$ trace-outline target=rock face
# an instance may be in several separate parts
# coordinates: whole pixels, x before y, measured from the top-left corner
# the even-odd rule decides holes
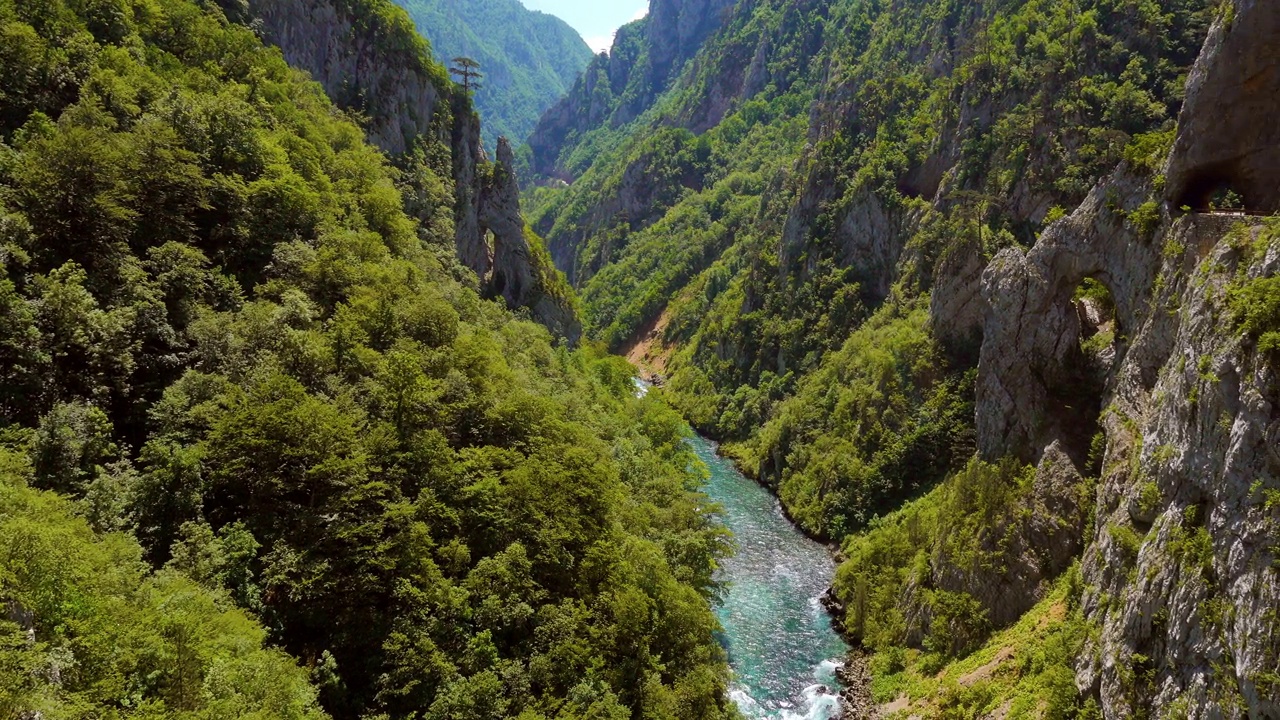
[[[896,273],[896,267],[911,226],[902,213],[888,211],[873,191],[865,190],[857,193],[841,216],[831,238],[837,251],[837,265],[855,270],[864,295],[880,301],[887,297]],[[791,208],[782,234],[779,267],[782,274],[796,273],[803,279],[814,273],[821,254],[805,252],[811,240],[815,220],[837,197],[836,184],[811,178],[808,190],[802,194]],[[797,260],[803,256],[806,260],[806,265],[797,267]]]
[[[1151,293],[1151,311],[1142,320],[1106,397],[1110,410],[1104,418],[1107,446],[1096,511],[1098,532],[1084,558],[1085,613],[1102,628],[1097,643],[1079,662],[1078,685],[1099,694],[1109,717],[1127,717],[1139,708],[1184,708],[1187,717],[1276,717],[1280,712],[1280,689],[1273,680],[1280,654],[1280,590],[1276,570],[1280,526],[1274,508],[1267,509],[1263,494],[1280,486],[1280,382],[1275,367],[1233,330],[1224,303],[1226,286],[1240,278],[1276,274],[1280,269],[1280,244],[1274,241],[1263,252],[1243,253],[1240,249],[1262,231],[1258,227],[1235,230],[1219,219],[1190,217],[1178,219],[1165,232],[1167,252],[1160,265],[1163,287]]]
[[[1239,0],[1217,21],[1196,67],[1162,197],[1158,184],[1123,167],[1104,181],[1072,215],[1051,226],[1029,252],[1007,248],[992,261],[983,276],[984,319],[977,402],[980,452],[989,458],[1009,454],[1043,462],[1063,449],[1077,468],[1083,468],[1082,436],[1100,429],[1105,445],[1096,500],[1096,530],[1083,554],[1084,613],[1099,630],[1077,663],[1077,686],[1098,698],[1108,717],[1280,717],[1280,564],[1280,494],[1280,372],[1235,326],[1227,300],[1232,285],[1280,273],[1280,235],[1265,221],[1239,216],[1171,214],[1166,202],[1159,228],[1144,232],[1133,224],[1133,209],[1161,198],[1178,202],[1225,177],[1253,209],[1272,201],[1280,185],[1279,143],[1273,111],[1261,108],[1280,97],[1280,77],[1274,56],[1280,4]],[[1071,301],[1076,285],[1089,276],[1108,287],[1116,303],[1116,342],[1110,366],[1082,374],[1081,319]]]
[[[653,169],[662,167],[667,159],[656,153],[644,153],[625,167],[615,192],[611,192],[592,205],[588,213],[574,227],[556,233],[549,242],[549,249],[557,267],[563,270],[571,283],[579,287],[592,277],[616,250],[616,242],[624,239],[627,233],[641,230],[659,219],[671,200],[672,192],[683,189],[683,185],[672,186],[652,181]],[[586,239],[591,233],[610,226],[625,229],[621,237],[605,237],[594,253],[588,254],[580,252]]]
[[[477,219],[481,233],[492,238],[492,249],[483,260],[483,265],[471,267],[482,280],[482,287],[489,296],[504,298],[510,307],[528,307],[535,318],[572,343],[576,343],[581,335],[581,327],[570,305],[550,294],[555,272],[548,257],[535,257],[520,209],[520,191],[514,168],[514,154],[507,138],[500,138],[491,175],[483,185],[479,198]],[[467,255],[474,257],[480,253],[468,250]]]
[[[480,119],[431,63],[420,38],[404,27],[388,25],[377,11],[382,0],[219,0],[228,18],[253,25],[266,41],[279,47],[288,63],[312,75],[340,107],[356,110],[366,117],[368,139],[392,156],[408,153],[422,137],[449,145],[452,154],[455,213],[455,246],[460,262],[476,273],[485,295],[504,298],[512,309],[526,307],[555,333],[575,343],[582,332],[570,299],[553,287],[558,284],[554,269],[539,267],[540,257],[532,251],[525,235],[510,145],[502,138],[498,150],[498,162],[490,172],[481,141]]]
[[[256,19],[263,40],[280,47],[289,65],[309,72],[325,89],[327,94],[340,106],[359,110],[370,119],[366,129],[370,141],[393,155],[409,150],[417,136],[431,133],[433,116],[443,96],[415,47],[395,42],[394,30],[376,27],[377,22],[360,13],[359,3],[330,0],[221,0],[230,17],[246,14]]]
[[[855,651],[850,653],[843,664],[837,667],[836,674],[843,688],[840,693],[840,714],[833,720],[870,720],[878,716],[871,689],[872,680],[869,665],[869,661],[865,654]]]
[[[455,201],[455,243],[459,260],[468,268],[476,272],[479,278],[483,278],[488,265],[488,249],[486,239],[479,219],[483,179],[479,170],[485,157],[481,141],[480,121],[475,115],[468,113],[454,121],[451,141],[452,149]]]
[[[987,306],[981,295],[981,281],[987,262],[979,242],[974,240],[955,246],[953,250],[940,259],[934,275],[934,284],[930,297],[930,317],[933,331],[951,355],[959,358],[962,365],[971,365],[981,344],[983,317]]]
[[[693,56],[706,38],[723,24],[726,13],[736,4],[738,0],[650,0],[648,33],[651,57],[649,69],[649,78],[653,87],[668,83],[683,63]]]
[[[987,610],[987,618],[994,627],[1007,627],[1032,608],[1051,586],[1051,581],[1068,568],[1084,547],[1083,527],[1086,511],[1079,489],[1082,484],[1080,474],[1059,442],[1047,447],[1036,470],[1032,493],[1020,503],[1007,525],[993,527],[983,540],[980,551],[1002,559],[998,565],[957,566],[954,558],[944,557],[936,549],[932,562],[934,587],[953,592],[965,592]],[[922,638],[927,630],[930,619],[921,617],[918,631]]]
[[[1098,414],[1102,389],[1081,350],[1081,321],[1072,300],[1083,279],[1094,278],[1109,289],[1116,303],[1117,338],[1137,327],[1159,267],[1160,249],[1151,238],[1143,239],[1125,217],[1144,203],[1151,190],[1150,182],[1122,169],[1100,184],[1073,215],[1049,227],[1029,252],[1009,247],[994,258],[983,275],[982,294],[986,304],[978,382],[977,434],[980,453],[990,460],[1009,453],[1028,461],[1037,461],[1042,449],[1055,440],[1063,440],[1075,458],[1082,460]]]
[[[1274,89],[1280,86],[1280,19],[1273,0],[1237,0],[1213,28],[1204,49],[1189,78],[1187,96],[1168,173],[1166,197],[1177,205],[1205,208],[1214,192],[1230,188],[1242,196],[1246,209],[1269,213],[1280,210],[1280,184],[1275,183],[1275,169],[1280,163],[1280,100]]]
[[[482,229],[493,235],[492,261],[488,269],[488,286],[493,295],[501,295],[514,305],[525,304],[527,293],[534,288],[529,245],[525,236],[519,203],[519,187],[514,172],[514,154],[506,137],[498,140],[496,163],[493,167],[491,178],[483,189],[480,199],[479,219]]]

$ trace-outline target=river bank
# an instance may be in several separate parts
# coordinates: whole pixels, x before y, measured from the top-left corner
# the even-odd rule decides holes
[[[710,472],[704,491],[723,508],[722,519],[733,534],[739,550],[721,569],[730,589],[716,613],[725,629],[726,646],[737,680],[731,694],[746,717],[761,720],[850,720],[875,717],[865,656],[847,642],[841,620],[842,609],[831,593],[831,582],[840,557],[838,544],[805,534],[792,520],[774,489],[745,475],[733,457],[720,455],[718,442],[697,434],[689,442]],[[636,392],[642,396],[661,383],[661,375],[641,369]]]
[[[741,474],[728,460],[718,455],[713,442],[696,435],[690,443],[710,472],[703,491],[722,508],[721,519],[734,536],[738,552],[723,563],[720,577],[729,587],[717,610],[734,674],[733,698],[746,717],[764,720],[834,720],[842,715],[837,672],[850,650],[821,602],[834,576],[835,563],[826,547],[807,538],[783,515],[780,502],[766,488]]]

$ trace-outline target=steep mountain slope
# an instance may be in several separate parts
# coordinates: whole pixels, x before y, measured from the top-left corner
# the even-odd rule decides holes
[[[679,416],[657,400],[635,398],[630,367],[595,347],[571,348],[503,302],[507,237],[521,232],[508,147],[494,165],[480,161],[475,116],[426,54],[402,10],[380,1],[226,3],[237,24],[215,5],[184,0],[0,2],[0,313],[0,713],[6,717],[225,718],[368,718],[729,718],[726,665],[709,600],[719,591],[711,575],[728,546],[702,494]],[[473,221],[498,237],[483,286],[459,259]],[[321,84],[352,93],[370,113],[346,113],[327,97]],[[315,70],[318,83],[285,62],[288,56]],[[404,151],[389,159],[365,135]],[[273,35],[289,47],[270,48],[254,32]]]
[[[908,714],[1091,716],[1266,717],[1276,714],[1277,555],[1275,425],[1276,244],[1270,223],[1198,211],[1235,207],[1274,213],[1273,45],[1277,11],[1272,3],[1108,0],[746,2],[739,3],[664,94],[620,123],[587,113],[540,172],[563,179],[532,192],[535,224],[583,297],[589,332],[664,367],[667,397],[780,496],[786,509],[808,532],[843,541],[845,555],[833,602],[853,638],[872,651],[873,693]],[[960,674],[951,666],[1004,630],[1004,642]],[[1013,629],[1026,612],[1039,612],[1043,628]]]
[[[540,119],[528,142],[532,153],[532,171],[539,177],[571,177],[591,163],[598,151],[609,143],[611,132],[640,116],[671,83],[708,36],[719,27],[736,0],[652,0],[647,17],[618,29],[611,52],[596,57],[566,95]]]
[[[409,168],[427,161],[439,168],[441,152],[453,160],[447,191],[458,197],[450,208],[427,196],[419,196],[410,208],[424,225],[439,224],[441,211],[452,211],[456,254],[476,276],[479,288],[486,297],[503,297],[510,308],[530,308],[537,320],[573,343],[581,332],[572,294],[547,258],[540,238],[525,227],[510,157],[499,153],[497,165],[490,163],[480,143],[481,127],[470,100],[448,80],[447,72],[427,55],[427,46],[401,10],[377,0],[339,0],[312,2],[289,0],[217,0],[229,17],[254,25],[265,41],[281,48],[287,61],[316,78],[339,106],[362,115],[369,139]]]
[[[532,131],[542,113],[566,93],[593,59],[593,53],[578,33],[558,17],[526,8],[519,0],[396,0],[406,10],[420,32],[430,43],[435,57],[446,66],[454,57],[463,56],[478,60],[484,74],[483,87],[476,95],[476,105],[483,121],[485,145],[494,149],[498,136],[521,142]]]

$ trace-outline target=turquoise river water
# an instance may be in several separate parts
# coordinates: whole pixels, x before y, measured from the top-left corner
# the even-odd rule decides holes
[[[730,462],[719,457],[711,443],[697,436],[690,442],[711,473],[704,491],[723,507],[723,521],[734,534],[738,552],[722,564],[720,579],[729,583],[723,604],[717,610],[734,675],[732,698],[747,718],[774,720],[829,720],[837,716],[839,707],[834,671],[848,649],[818,600],[829,585],[835,568],[827,549],[801,534],[784,516],[777,500],[767,490],[738,472]]]

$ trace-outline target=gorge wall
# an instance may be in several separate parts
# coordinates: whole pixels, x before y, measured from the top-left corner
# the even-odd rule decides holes
[[[1277,9],[1263,2],[1165,2],[1142,9],[1132,3],[775,2],[744,0],[707,36],[665,92],[638,112],[619,113],[607,66],[652,51],[636,25],[534,135],[534,171],[554,180],[531,194],[533,220],[584,298],[588,326],[618,349],[645,338],[664,348],[665,395],[753,476],[775,488],[791,516],[809,533],[841,542],[848,557],[834,588],[850,634],[870,650],[883,688],[909,676],[940,689],[907,711],[924,717],[962,706],[974,717],[1004,717],[1018,701],[1121,717],[1271,717],[1280,712],[1277,550],[1280,546],[1280,401],[1274,344],[1280,228],[1262,217],[1276,208]],[[1043,648],[1008,644],[964,665],[1048,601],[1073,644],[1053,671],[1072,688],[1052,697],[1028,678],[1025,699],[1001,694],[1044,663]],[[973,693],[940,687],[951,667]]]
[[[1280,10],[1272,4],[1241,0],[1220,15],[1194,68],[1173,151],[1159,173],[1146,176],[1125,166],[1101,183],[1077,211],[1049,228],[1029,252],[1007,249],[993,260],[982,281],[987,306],[978,395],[979,445],[991,456],[1009,452],[1033,456],[1080,421],[1053,401],[1078,354],[1080,327],[1070,298],[1085,277],[1100,280],[1116,299],[1117,343],[1100,398],[1106,447],[1097,497],[1095,529],[1084,556],[1085,613],[1101,630],[1078,661],[1079,688],[1099,694],[1109,717],[1133,716],[1146,710],[1183,717],[1271,717],[1280,714],[1280,692],[1275,671],[1280,655],[1280,579],[1277,572],[1277,489],[1280,485],[1280,388],[1275,357],[1238,325],[1242,288],[1280,272],[1280,244],[1274,222],[1236,213],[1188,213],[1177,203],[1209,182],[1238,190],[1250,211],[1272,212],[1280,175],[1271,159],[1280,149],[1273,125],[1280,82],[1270,50],[1280,41]],[[1141,207],[1159,204],[1158,230],[1145,232],[1133,219]],[[1188,208],[1208,208],[1208,195]]]
[[[567,291],[555,271],[534,247],[540,240],[526,236],[509,145],[500,142],[496,165],[489,160],[481,143],[480,122],[470,102],[430,58],[429,50],[404,12],[386,5],[352,0],[219,0],[229,18],[251,22],[265,41],[280,48],[289,64],[311,74],[338,105],[363,116],[369,140],[395,158],[436,143],[448,147],[452,160],[456,252],[460,261],[477,276],[484,295],[504,298],[510,308],[525,307],[554,333],[575,343],[582,332]]]
[[[736,0],[652,0],[647,17],[620,28],[610,53],[598,55],[566,96],[543,115],[528,142],[532,153],[532,169],[536,175],[570,179],[574,176],[573,163],[563,156],[569,146],[583,134],[603,125],[616,128],[631,122],[647,109],[673,82],[685,63],[695,55],[706,39],[719,29],[736,4]]]

